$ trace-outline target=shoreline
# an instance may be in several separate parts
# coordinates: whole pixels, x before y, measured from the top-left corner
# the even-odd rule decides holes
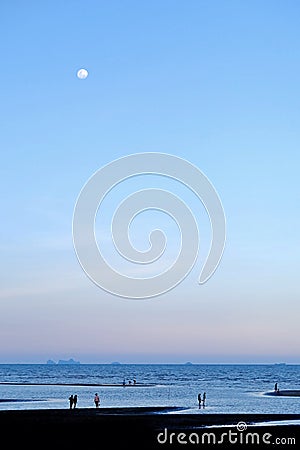
[[[17,422],[24,423],[33,420],[42,424],[60,423],[62,419],[65,423],[78,423],[86,421],[93,422],[101,421],[104,417],[113,419],[117,417],[133,418],[137,417],[144,418],[150,422],[157,424],[164,424],[181,425],[184,427],[197,427],[210,426],[235,425],[241,418],[246,419],[249,425],[253,424],[278,421],[279,422],[300,421],[300,414],[282,413],[272,413],[268,414],[262,413],[209,413],[205,412],[201,413],[180,413],[180,411],[187,411],[188,408],[177,406],[138,406],[116,407],[100,407],[99,408],[93,407],[76,408],[71,410],[69,408],[29,409],[8,409],[0,410],[0,425],[5,421]]]
[[[259,434],[267,433],[279,436],[292,436],[300,435],[300,425],[290,423],[294,420],[300,421],[300,414],[212,414],[208,413],[198,414],[180,413],[180,407],[123,407],[103,408],[52,409],[30,410],[0,410],[0,425],[3,436],[7,433],[7,438],[11,440],[11,432],[15,429],[22,438],[22,444],[27,443],[32,448],[36,444],[38,448],[44,447],[41,440],[48,436],[53,442],[59,442],[59,448],[87,448],[105,443],[104,449],[144,449],[149,450],[159,448],[194,448],[198,446],[187,443],[183,445],[175,441],[170,443],[169,439],[174,440],[178,436],[199,435],[213,433],[219,437],[230,430],[234,433],[250,432],[255,431]],[[245,431],[239,430],[238,424],[246,425]],[[158,436],[165,441],[164,445],[158,441]],[[74,443],[72,436],[76,438]],[[279,421],[278,425],[273,423]],[[79,445],[82,439],[83,444]],[[176,415],[171,413],[176,411]]]
[[[121,384],[113,383],[109,384],[109,383],[73,383],[60,383],[26,382],[0,382],[0,385],[11,386],[56,386],[89,387],[143,387],[154,387],[158,385],[159,384],[149,383],[144,383],[146,384],[138,383],[127,384],[119,383]]]

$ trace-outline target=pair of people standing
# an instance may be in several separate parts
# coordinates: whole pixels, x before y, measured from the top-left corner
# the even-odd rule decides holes
[[[204,409],[206,401],[206,392],[203,393],[203,398],[201,397],[201,393],[198,394],[198,400],[199,410],[201,407],[201,403]]]
[[[71,408],[75,409],[77,404],[77,400],[78,400],[77,394],[76,393],[73,397],[73,393],[69,398],[69,401],[70,409],[73,409]]]

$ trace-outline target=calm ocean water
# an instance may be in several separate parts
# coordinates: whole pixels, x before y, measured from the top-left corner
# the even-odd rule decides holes
[[[280,389],[300,389],[300,365],[131,365],[84,365],[19,365],[14,365],[0,365],[0,383],[17,383],[15,384],[0,384],[0,409],[31,409],[68,408],[68,399],[71,394],[78,394],[78,407],[94,407],[93,400],[94,393],[98,392],[101,398],[101,407],[152,406],[181,406],[186,413],[300,413],[300,397],[274,397],[263,395],[267,391],[272,391],[276,381]],[[205,409],[198,410],[197,394],[206,392],[207,398]],[[89,384],[114,384],[119,386],[79,386]],[[135,378],[138,386],[129,386],[128,382]],[[43,385],[22,385],[22,383],[43,383]],[[127,387],[120,386],[124,378],[126,381]],[[71,383],[75,386],[54,385]]]

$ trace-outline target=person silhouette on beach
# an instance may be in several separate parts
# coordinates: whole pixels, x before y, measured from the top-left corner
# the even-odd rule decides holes
[[[100,399],[98,393],[96,393],[94,397],[94,401],[96,408],[98,408],[100,403]]]
[[[202,399],[203,408],[205,408],[206,398],[206,392],[204,392],[203,395],[203,401]]]
[[[69,405],[70,409],[72,409],[74,401],[73,393],[69,398]]]
[[[274,391],[277,392],[278,388],[278,383],[276,382],[274,387]]]
[[[75,394],[73,398],[73,404],[74,410],[76,407],[78,399],[77,394]]]
[[[201,393],[198,394],[198,398],[199,410],[201,407]]]

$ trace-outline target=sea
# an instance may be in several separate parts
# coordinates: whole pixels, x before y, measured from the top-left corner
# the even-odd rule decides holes
[[[300,397],[269,396],[264,394],[274,390],[274,386],[277,381],[279,389],[300,389],[300,365],[280,364],[257,365],[209,364],[79,364],[0,364],[0,410],[63,409],[69,408],[69,398],[72,393],[78,396],[77,408],[95,408],[93,401],[95,393],[99,394],[101,403],[99,408],[156,406],[171,407],[180,407],[180,413],[207,414],[205,413],[247,413],[280,414],[285,413],[300,414]],[[206,404],[199,409],[197,396],[206,392]]]

